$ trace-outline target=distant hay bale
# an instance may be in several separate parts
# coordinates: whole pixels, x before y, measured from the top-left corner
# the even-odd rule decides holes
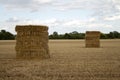
[[[47,26],[39,25],[17,25],[15,29],[16,33],[17,31],[16,42],[16,48],[15,46],[16,52],[16,57],[19,58],[28,58],[32,59],[33,58],[37,58],[41,59],[48,58],[50,57],[49,53],[48,40],[48,28]]]
[[[94,48],[100,47],[100,39],[99,41],[100,37],[100,32],[98,31],[87,31],[85,37],[85,41],[86,47],[96,47]]]

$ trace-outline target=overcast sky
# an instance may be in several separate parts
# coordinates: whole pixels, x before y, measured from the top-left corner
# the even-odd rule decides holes
[[[18,25],[30,24],[45,25],[49,26],[49,32],[50,34],[56,31],[59,33],[63,33],[75,31],[82,32],[84,32],[88,30],[96,30],[100,31],[104,33],[107,33],[111,31],[119,31],[120,33],[120,0],[0,0],[0,29],[4,29],[13,33],[15,33],[15,26]]]

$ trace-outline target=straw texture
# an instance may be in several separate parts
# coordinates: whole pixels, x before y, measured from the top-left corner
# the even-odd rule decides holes
[[[19,58],[28,58],[26,59],[31,58],[29,59],[37,58],[41,59],[48,58],[50,57],[49,53],[48,40],[48,28],[47,26],[39,25],[17,25],[15,29],[16,33],[17,31],[16,42],[16,48],[15,46],[16,52],[16,57]]]
[[[99,41],[100,37],[100,32],[98,31],[86,31],[85,39],[86,47],[90,47],[88,48],[92,47],[96,47],[94,48],[100,47],[100,39]]]

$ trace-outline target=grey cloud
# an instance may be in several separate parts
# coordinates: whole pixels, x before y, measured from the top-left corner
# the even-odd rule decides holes
[[[60,5],[60,3],[56,6],[61,10],[66,10],[79,9],[77,10],[81,9],[90,10],[94,12],[92,15],[93,16],[101,16],[112,15],[118,13],[120,13],[120,0],[72,0],[74,1],[70,1],[65,3],[61,3]]]
[[[17,19],[19,18],[13,17],[8,19],[4,22],[19,22],[21,20]]]
[[[1,4],[5,7],[11,9],[15,9],[19,10],[20,9],[25,10],[23,9],[28,9],[32,12],[35,12],[41,9],[44,9],[45,11],[46,5],[48,9],[50,7],[57,10],[66,10],[79,9],[77,10],[82,9],[84,9],[93,11],[95,13],[92,15],[97,16],[111,15],[115,13],[120,13],[120,0],[71,0],[67,1],[59,0],[0,0],[0,4]]]
[[[36,11],[45,6],[49,5],[54,1],[52,0],[1,0],[0,3],[1,4],[6,8],[9,9],[14,9],[19,10],[22,9],[20,10],[25,9],[29,9],[31,11]]]

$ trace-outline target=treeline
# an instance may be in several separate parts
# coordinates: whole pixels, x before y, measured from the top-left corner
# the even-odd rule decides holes
[[[73,31],[73,32],[62,34],[58,34],[58,32],[53,32],[53,34],[49,35],[49,39],[84,39],[85,37],[85,33],[80,33],[76,31]],[[100,39],[120,39],[120,33],[116,31],[112,31],[114,32],[110,32],[105,34],[106,33],[102,33],[101,32]]]
[[[14,35],[11,33],[5,30],[1,30],[0,33],[0,40],[14,40],[15,39],[15,35]]]
[[[74,31],[69,33],[61,34],[57,34],[59,33],[55,31],[55,32],[52,33],[54,34],[49,35],[49,39],[84,39],[85,37],[85,33],[80,33],[76,31]],[[100,38],[103,39],[120,39],[120,33],[116,31],[112,31],[114,32],[110,32],[105,34],[106,33],[101,33],[101,34]],[[0,33],[0,40],[14,40],[15,39],[15,35],[5,30],[1,30]]]
[[[70,33],[60,34],[56,33],[58,32],[53,32],[53,34],[49,35],[49,39],[84,39],[85,35],[85,33],[79,33],[76,31],[74,31]]]

